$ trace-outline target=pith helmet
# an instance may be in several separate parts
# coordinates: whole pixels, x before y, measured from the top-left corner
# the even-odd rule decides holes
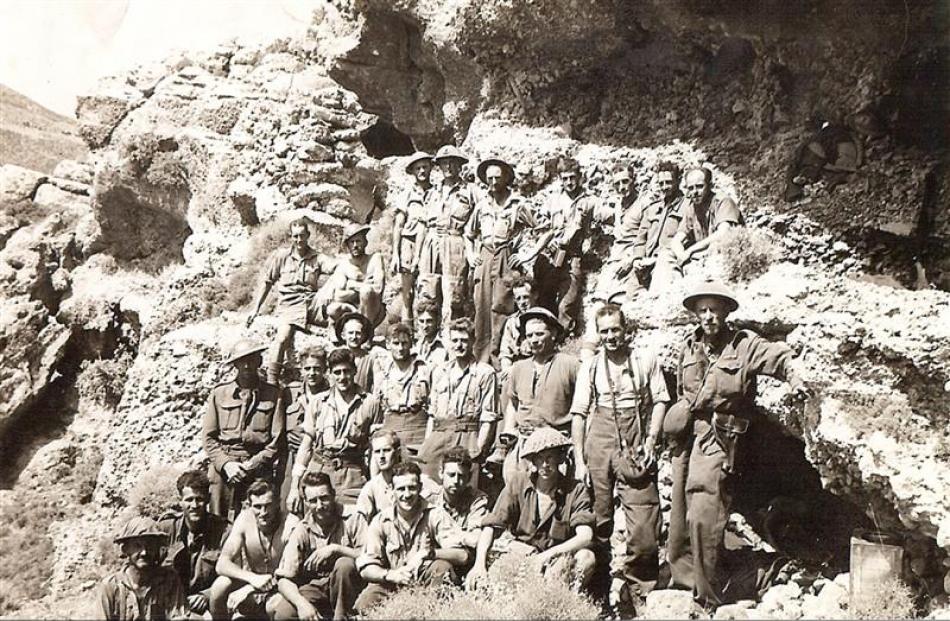
[[[525,333],[527,321],[531,319],[539,319],[543,321],[554,330],[557,336],[562,335],[565,329],[556,316],[549,310],[543,307],[532,307],[523,313],[519,318],[520,330],[523,335]]]
[[[240,339],[231,349],[230,355],[226,362],[227,364],[231,364],[240,359],[263,351],[267,349],[267,345],[261,345],[249,339]]]
[[[371,227],[368,225],[357,223],[349,223],[344,227],[343,236],[343,242],[345,243],[349,240],[359,235],[367,235]]]
[[[408,173],[414,164],[424,161],[432,162],[433,160],[432,156],[425,152],[417,151],[411,155],[409,159],[405,162],[404,170]]]
[[[150,518],[138,515],[129,519],[123,526],[118,535],[114,536],[114,543],[119,544],[130,539],[152,537],[161,539],[167,542],[167,533],[160,528],[157,522]]]
[[[433,159],[437,162],[438,160],[456,158],[461,160],[467,162],[469,158],[462,154],[462,153],[458,148],[453,145],[444,145],[438,149],[434,158]]]
[[[735,311],[739,306],[738,302],[731,290],[722,283],[717,281],[705,281],[697,286],[689,293],[684,297],[683,302],[684,307],[693,312],[693,306],[698,299],[704,297],[713,297],[721,299],[726,303],[729,312]]]
[[[504,174],[506,184],[510,184],[514,178],[514,170],[512,166],[503,160],[496,158],[491,158],[481,161],[476,170],[477,177],[484,183],[487,184],[486,174],[489,166],[498,166],[502,171],[503,176]]]
[[[527,457],[552,448],[565,449],[572,446],[571,440],[553,428],[545,426],[535,428],[525,441],[521,450],[521,457]]]

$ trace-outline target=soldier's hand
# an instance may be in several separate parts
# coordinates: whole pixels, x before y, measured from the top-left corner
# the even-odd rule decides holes
[[[299,515],[302,509],[302,505],[298,489],[296,485],[293,485],[291,490],[289,491],[287,501],[287,509],[292,513]]]
[[[406,565],[394,570],[390,570],[386,572],[386,580],[391,583],[399,585],[407,585],[411,583],[413,577],[411,568],[407,565]]]
[[[297,618],[301,621],[316,621],[320,618],[318,612],[311,603],[305,600],[296,608]]]
[[[336,551],[335,546],[328,544],[316,549],[307,559],[304,564],[306,569],[311,572],[317,572],[321,566],[325,564],[335,556]]]
[[[480,583],[487,577],[487,568],[483,565],[475,564],[469,572],[465,580],[465,587],[470,590],[478,588]]]
[[[209,603],[206,597],[200,593],[188,596],[188,605],[191,612],[202,615],[209,609]]]
[[[248,582],[256,591],[265,593],[271,591],[276,588],[276,581],[272,575],[268,574],[255,574],[253,578],[249,579]]]
[[[646,469],[652,466],[656,459],[656,438],[651,435],[647,435],[644,441],[643,448],[644,459],[643,460],[643,465]]]
[[[227,481],[240,482],[245,477],[246,473],[241,463],[235,461],[231,461],[225,463],[222,469],[224,475]]]
[[[590,485],[589,472],[587,467],[583,460],[577,459],[575,462],[575,467],[574,478],[578,481],[582,482],[589,486]]]

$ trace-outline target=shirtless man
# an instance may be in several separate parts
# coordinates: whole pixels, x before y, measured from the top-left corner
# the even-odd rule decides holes
[[[369,226],[352,223],[344,228],[343,243],[349,255],[346,259],[340,262],[321,290],[321,296],[340,305],[328,311],[330,318],[335,320],[343,313],[354,308],[369,319],[374,327],[382,321],[385,315],[385,309],[382,303],[382,293],[385,288],[386,273],[381,255],[377,253],[366,253]]]

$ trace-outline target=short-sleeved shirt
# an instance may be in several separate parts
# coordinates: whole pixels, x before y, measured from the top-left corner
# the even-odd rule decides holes
[[[621,203],[617,207],[616,217],[614,225],[614,243],[610,254],[622,256],[630,252],[636,244],[638,234],[647,206],[643,198],[625,206]]]
[[[221,547],[227,536],[231,525],[226,519],[211,513],[206,514],[200,532],[191,532],[182,513],[176,512],[163,517],[158,526],[168,534],[170,542],[164,563],[175,570],[183,586],[189,594],[197,593],[209,588],[217,575],[215,567],[220,554]]]
[[[658,250],[667,247],[678,230],[683,217],[682,207],[684,202],[682,197],[678,197],[668,204],[662,199],[653,202],[646,209],[637,236],[637,240],[634,251],[634,258],[650,258],[656,256]]]
[[[356,393],[353,399],[347,405],[343,400],[340,391],[336,388],[332,388],[320,395],[313,411],[314,418],[306,418],[303,427],[304,433],[313,437],[315,449],[334,445],[340,440],[345,440],[343,450],[361,450],[365,448],[368,437],[361,425],[368,412],[373,406],[373,397],[362,391]]]
[[[512,192],[502,205],[498,205],[488,193],[477,201],[466,230],[466,235],[473,240],[480,240],[483,244],[492,248],[517,247],[524,231],[528,227],[533,225],[533,221],[522,202],[521,198],[516,193]]]
[[[571,421],[571,406],[580,363],[576,357],[557,351],[545,364],[539,366],[533,358],[518,361],[512,366],[504,389],[511,404],[516,407],[516,424],[541,421],[553,427],[562,427]]]
[[[582,190],[577,196],[573,198],[564,192],[560,192],[549,199],[545,206],[548,228],[555,233],[546,251],[552,253],[556,252],[560,244],[566,247],[568,257],[576,257],[581,255],[586,249],[591,224],[598,202],[596,198]]]
[[[296,450],[301,441],[306,420],[315,420],[315,412],[321,400],[321,396],[329,387],[324,380],[316,392],[312,392],[303,382],[294,382],[288,385],[285,399],[288,404],[286,411],[286,433],[289,446],[292,450]]]
[[[373,518],[366,532],[363,554],[357,559],[356,564],[360,570],[371,565],[377,565],[385,569],[397,569],[405,565],[410,556],[418,552],[426,553],[431,557],[436,548],[461,547],[453,533],[453,526],[445,513],[433,507],[423,498],[422,508],[412,524],[405,524],[394,506],[382,511]]]
[[[415,355],[420,359],[424,361],[429,368],[434,369],[449,362],[449,355],[440,338],[437,335],[431,340],[420,339],[417,343],[414,350]]]
[[[383,409],[401,411],[416,410],[427,407],[431,383],[431,373],[426,364],[419,358],[414,358],[406,370],[400,370],[392,356],[387,351],[387,355],[381,355],[375,359],[374,380],[374,393],[379,399],[380,405]]]
[[[149,621],[157,619],[187,618],[187,609],[184,590],[175,571],[167,567],[160,567],[156,571],[150,584],[140,598],[128,578],[124,568],[104,578],[99,586],[96,601],[96,618],[112,621]]]
[[[496,373],[492,366],[483,363],[473,362],[463,369],[455,362],[432,369],[432,390],[430,400],[430,416],[435,419],[451,419],[486,422],[492,422],[498,419],[498,409],[497,404],[498,390]]]
[[[333,272],[335,268],[335,262],[331,259],[310,248],[305,256],[298,256],[292,248],[278,250],[272,256],[265,272],[265,282],[277,286],[278,302],[283,301],[288,296],[292,298],[302,290],[317,291],[320,285],[320,278]]]
[[[593,526],[594,520],[589,492],[584,483],[562,476],[553,496],[554,502],[542,516],[538,511],[538,492],[535,486],[536,475],[518,471],[508,482],[497,499],[494,509],[483,520],[483,525],[509,531],[517,540],[533,546],[539,551],[546,550],[571,538],[579,526]]]
[[[364,516],[367,521],[372,519],[376,514],[393,506],[395,502],[394,490],[391,482],[387,482],[382,474],[377,474],[365,483],[359,494],[356,504],[356,511]],[[422,489],[421,494],[424,500],[431,501],[439,496],[442,492],[441,486],[424,473],[421,478]]]
[[[424,228],[430,200],[434,192],[432,187],[425,189],[414,183],[397,202],[395,208],[396,213],[402,213],[405,217],[405,221],[402,227],[402,236],[408,238],[417,238]]]
[[[307,559],[317,550],[329,544],[336,544],[355,549],[362,548],[365,531],[365,521],[361,515],[353,514],[346,518],[339,514],[332,525],[325,530],[308,516],[296,524],[286,545],[275,576],[289,579],[298,584],[304,584],[312,580],[328,577],[333,567],[332,563],[323,566],[316,572],[308,571],[305,566]]]
[[[697,213],[696,205],[689,200],[685,200],[682,207],[683,217],[679,225],[677,233],[686,235],[686,246],[702,241],[714,232],[722,223],[730,223],[737,226],[742,224],[742,216],[737,206],[733,200],[727,197],[713,197],[710,203],[708,211],[704,214]]]
[[[605,360],[614,383],[616,407],[620,408],[631,407],[648,407],[659,402],[669,402],[670,398],[666,383],[654,352],[631,350],[624,365],[617,365],[607,360],[605,351],[601,350],[594,356],[582,362],[578,373],[571,413],[586,417],[595,407],[611,408],[614,402],[611,395],[610,381],[607,376],[604,366]]]
[[[512,363],[516,362],[530,356],[530,353],[524,345],[525,341],[520,329],[520,313],[517,312],[507,318],[502,329],[502,336],[500,344],[499,358],[503,360],[507,359]]]
[[[462,235],[473,211],[476,199],[472,188],[468,183],[459,182],[453,185],[442,184],[433,194],[428,212],[427,227],[437,234],[451,234]]]
[[[484,492],[470,487],[464,491],[464,497],[460,499],[459,507],[453,506],[443,491],[430,501],[433,506],[443,511],[451,521],[453,529],[460,540],[464,535],[479,532],[485,517],[489,513],[488,497]]]

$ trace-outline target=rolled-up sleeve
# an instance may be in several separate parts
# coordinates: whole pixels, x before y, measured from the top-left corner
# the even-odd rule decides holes
[[[361,571],[365,568],[372,565],[377,565],[386,568],[385,547],[384,539],[381,522],[378,515],[372,521],[366,531],[363,552],[356,560],[357,569]]]
[[[653,353],[646,358],[649,365],[649,382],[651,397],[654,404],[662,402],[668,402],[672,400],[662,371],[657,358]]]
[[[582,525],[593,526],[595,522],[589,491],[583,483],[578,482],[573,489],[570,495],[569,523],[573,530]]]
[[[591,383],[592,361],[597,358],[590,358],[581,363],[577,373],[574,393],[570,410],[571,414],[581,416],[586,418],[591,407],[593,397],[591,389]]]
[[[486,514],[482,520],[482,527],[489,526],[498,530],[515,527],[520,513],[519,497],[523,489],[520,472],[510,482],[506,484],[499,496],[492,511]]]
[[[309,538],[306,527],[301,521],[295,527],[284,549],[277,569],[275,575],[282,578],[286,578],[290,580],[295,580],[301,572],[301,567],[303,563],[309,556],[311,552],[309,544]]]
[[[499,418],[498,407],[498,388],[497,375],[493,371],[485,372],[479,379],[479,420],[482,422],[494,422]]]

